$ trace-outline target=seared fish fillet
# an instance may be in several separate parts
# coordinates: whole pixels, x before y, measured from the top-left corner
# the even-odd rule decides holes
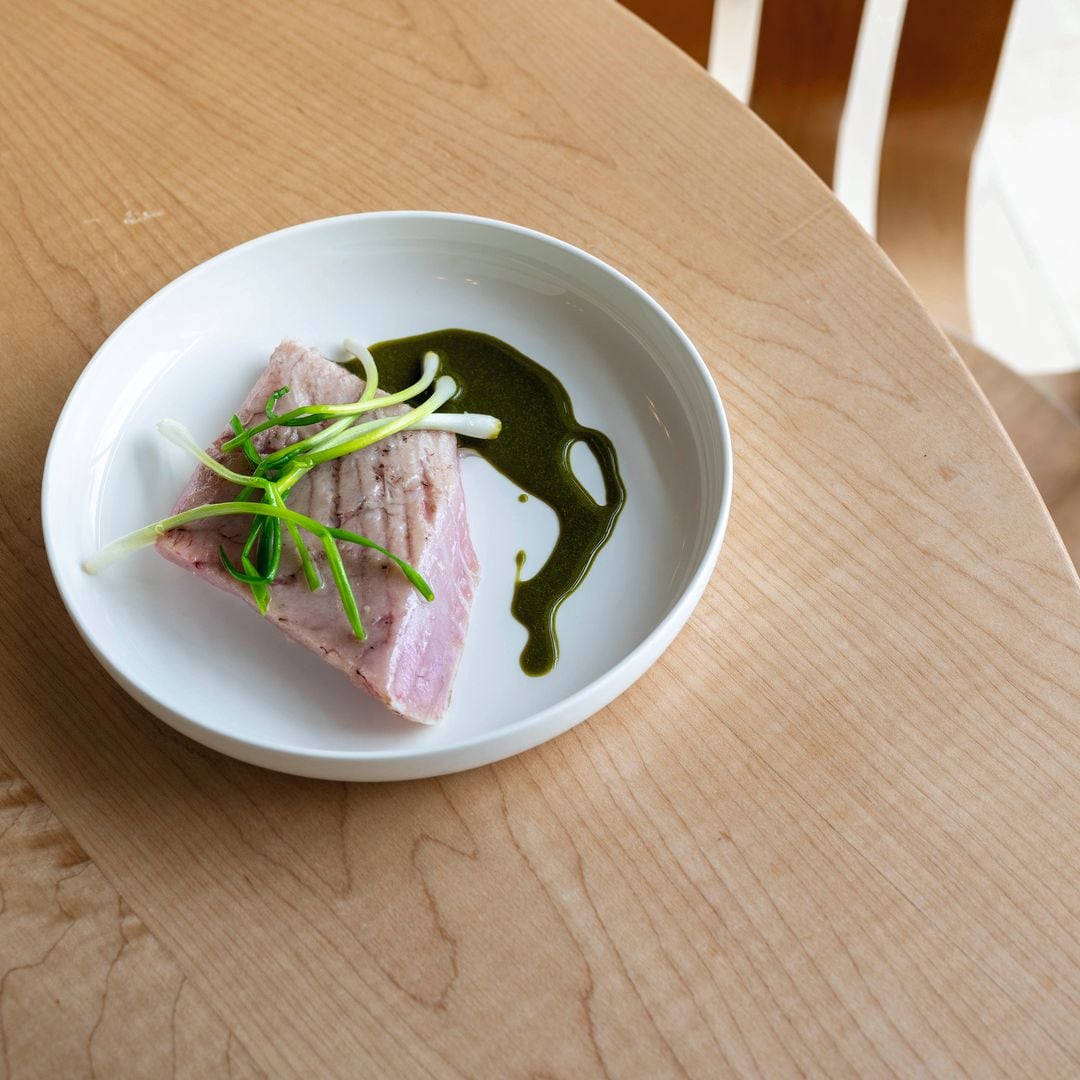
[[[311,593],[287,531],[278,581],[272,587],[268,615],[291,640],[307,647],[402,717],[422,723],[433,723],[445,713],[465,638],[479,568],[468,529],[455,435],[441,432],[403,432],[352,455],[316,466],[289,494],[288,507],[325,523],[364,535],[415,566],[430,584],[436,599],[426,602],[392,563],[376,552],[348,544],[339,545],[368,637],[361,643],[353,636],[318,540],[304,536],[325,584]],[[355,402],[364,388],[362,380],[295,341],[283,341],[237,413],[245,427],[262,414],[268,396],[281,386],[291,387],[277,405],[279,414],[307,404]],[[234,580],[221,566],[217,548],[223,543],[235,566],[251,517],[208,519],[165,534],[157,542],[158,551],[166,558],[216,586],[253,603],[248,587]],[[200,465],[189,480],[173,512],[235,498],[237,488]],[[274,427],[251,440],[262,455],[267,454],[319,430],[317,425],[306,428]],[[240,452],[224,456],[219,448],[233,433],[226,429],[208,452],[241,473],[250,471]]]

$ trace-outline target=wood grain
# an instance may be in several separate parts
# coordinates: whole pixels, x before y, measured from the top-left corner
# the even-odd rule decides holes
[[[1080,850],[1080,589],[1040,498],[982,396],[913,294],[809,170],[710,79],[615,4],[411,0],[274,4],[23,3],[6,8],[0,88],[0,330],[5,349],[1,553],[0,744],[257,1067],[272,1075],[1064,1075],[1080,1068]],[[506,763],[435,781],[354,787],[283,777],[228,761],[173,734],[134,705],[97,665],[68,624],[45,565],[37,516],[39,468],[55,414],[85,360],[133,305],[206,255],[270,229],[326,214],[404,206],[446,208],[517,220],[579,243],[629,273],[662,301],[701,348],[725,399],[736,442],[736,505],[720,566],[694,618],[661,662],[612,707],[562,738]]]
[[[261,1075],[226,1025],[205,1004],[166,951],[118,895],[64,827],[2,754],[0,758],[0,1076],[13,1078],[70,1076],[147,1077],[253,1077]]]

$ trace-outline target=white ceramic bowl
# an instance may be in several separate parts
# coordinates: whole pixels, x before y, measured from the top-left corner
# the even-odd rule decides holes
[[[76,384],[55,428],[42,485],[44,536],[53,573],[68,610],[91,649],[124,689],[161,719],[201,743],[255,764],[308,776],[358,780],[404,779],[447,773],[502,759],[558,735],[609,703],[656,660],[690,615],[715,565],[727,520],[731,486],[731,449],[723,410],[714,384],[693,345],[665,312],[626,277],[581,250],[536,232],[501,222],[443,213],[401,212],[347,216],[300,225],[245,243],[189,271],[144,303],[104,343]],[[565,602],[557,619],[562,656],[553,674],[528,678],[517,664],[526,631],[509,615],[517,550],[526,549],[532,571],[541,565],[557,535],[553,513],[536,500],[520,503],[517,488],[477,457],[463,461],[467,505],[483,574],[450,712],[430,729],[397,719],[310,653],[291,644],[243,603],[203,584],[146,549],[92,578],[81,570],[82,561],[104,543],[168,513],[193,463],[154,433],[160,417],[181,419],[205,445],[216,437],[282,337],[292,336],[336,356],[346,335],[371,342],[447,327],[468,328],[500,337],[555,372],[570,392],[578,419],[613,439],[629,497],[617,526],[582,587]],[[586,451],[572,463],[588,487],[599,472]]]

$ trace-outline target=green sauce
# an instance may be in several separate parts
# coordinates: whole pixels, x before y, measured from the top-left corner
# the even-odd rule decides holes
[[[391,392],[403,389],[419,378],[424,353],[432,349],[441,357],[440,373],[452,376],[459,387],[456,396],[443,407],[443,411],[489,413],[502,420],[502,433],[493,441],[460,437],[460,444],[475,451],[522,489],[547,504],[558,515],[559,533],[554,549],[542,568],[528,580],[519,579],[526,553],[519,552],[511,613],[529,632],[520,660],[523,671],[532,676],[550,673],[559,655],[554,617],[561,603],[582,583],[598,553],[611,534],[626,497],[614,447],[605,434],[578,424],[566,389],[551,372],[498,339],[472,331],[449,329],[378,344],[370,348],[379,368],[380,388]],[[599,505],[575,477],[570,467],[570,453],[575,442],[583,442],[594,454],[604,480],[605,504]],[[362,376],[358,361],[350,367]]]

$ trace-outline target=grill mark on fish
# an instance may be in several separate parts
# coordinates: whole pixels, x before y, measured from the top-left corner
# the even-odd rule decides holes
[[[342,458],[331,460],[332,469],[333,499],[333,511],[332,518],[334,527],[340,528],[342,524],[341,501],[341,484]]]

